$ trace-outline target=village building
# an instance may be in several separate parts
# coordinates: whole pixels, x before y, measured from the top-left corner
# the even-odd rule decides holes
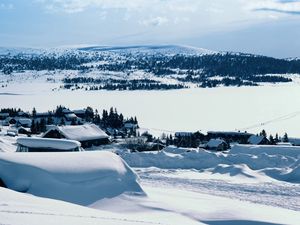
[[[248,144],[255,145],[270,145],[271,143],[265,136],[259,135],[252,135],[248,140]]]
[[[174,144],[179,147],[198,147],[200,143],[201,143],[206,139],[205,135],[198,131],[196,132],[176,132],[175,135]]]
[[[80,142],[71,140],[62,140],[43,138],[36,138],[24,137],[22,138],[18,138],[17,141],[18,146],[17,148],[17,152],[61,152],[78,151],[82,151],[81,145]]]
[[[288,138],[290,144],[294,146],[300,146],[300,138]]]
[[[6,119],[10,116],[9,113],[0,113],[0,120],[5,120]]]
[[[53,113],[49,112],[45,112],[41,113],[35,113],[37,114],[33,117],[38,118],[42,119],[42,118],[46,119],[50,117],[53,117]]]
[[[73,110],[73,113],[78,117],[82,119],[85,118],[86,112],[86,110],[84,109],[80,109],[78,110]]]
[[[67,113],[69,114],[64,114],[64,119],[65,117],[66,121],[77,121],[78,117],[73,113]]]
[[[19,127],[30,128],[32,124],[32,120],[27,118],[16,118],[16,123],[15,123],[17,127]]]
[[[43,138],[47,138],[66,139],[79,141],[84,148],[93,146],[93,145],[97,146],[110,143],[109,142],[109,136],[101,129],[98,126],[94,124],[83,124],[85,125],[69,126],[71,125],[61,126],[56,126],[52,128],[49,129],[43,136]]]
[[[31,133],[31,129],[30,128],[22,127],[23,126],[17,128],[18,134],[26,134],[27,135]]]
[[[229,149],[230,147],[230,146],[225,140],[221,139],[217,138],[219,139],[210,139],[207,144],[206,144],[204,148],[208,150],[219,151],[224,151]]]
[[[21,111],[17,113],[19,117],[30,118],[30,114],[26,112]]]
[[[231,143],[235,142],[241,144],[247,144],[249,139],[253,134],[245,132],[234,132],[228,131],[230,132],[218,131],[209,131],[208,133],[207,131],[207,136],[208,140],[213,139],[222,139],[226,141],[227,143]]]

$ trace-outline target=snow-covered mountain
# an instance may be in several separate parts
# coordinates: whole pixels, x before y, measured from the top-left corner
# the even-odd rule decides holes
[[[136,54],[141,54],[152,55],[156,54],[167,55],[175,55],[179,54],[188,55],[200,55],[215,54],[218,52],[206,49],[188,46],[180,45],[136,45],[134,46],[92,46],[80,48],[77,48],[82,51],[89,51],[108,52],[112,52]]]

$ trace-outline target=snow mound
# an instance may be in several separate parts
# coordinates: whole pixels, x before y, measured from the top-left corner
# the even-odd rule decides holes
[[[7,187],[16,191],[29,193],[35,195],[55,199],[62,200],[82,205],[87,205],[104,198],[111,198],[119,195],[123,193],[127,193],[144,194],[144,193],[137,181],[137,176],[123,160],[118,156],[110,152],[102,151],[104,152],[48,153],[0,153],[0,177]]]
[[[130,166],[143,168],[144,167],[155,167],[163,169],[194,169],[207,172],[214,174],[226,174],[232,177],[242,177],[251,179],[262,180],[265,178],[265,180],[275,179],[277,180],[295,183],[300,183],[300,148],[291,146],[262,146],[240,145],[236,145],[229,151],[225,153],[208,151],[200,149],[200,150],[171,147],[166,147],[163,151],[157,152],[152,152],[122,153],[121,156]]]

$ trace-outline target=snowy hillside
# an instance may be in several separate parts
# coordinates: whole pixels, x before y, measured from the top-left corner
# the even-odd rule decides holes
[[[179,54],[188,55],[197,55],[216,54],[217,52],[206,49],[193,47],[189,46],[175,45],[138,45],[136,46],[121,46],[117,47],[109,46],[91,46],[87,47],[79,48],[79,50],[84,51],[108,52],[117,52],[127,54],[137,54],[154,55],[158,54],[163,55],[168,55],[170,56]]]

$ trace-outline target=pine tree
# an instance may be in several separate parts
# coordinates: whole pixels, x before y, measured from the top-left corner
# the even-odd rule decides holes
[[[260,134],[262,136],[267,137],[267,134],[265,130],[263,129]]]
[[[289,139],[287,133],[285,133],[282,139],[282,142],[286,142],[284,143],[289,142]]]
[[[32,120],[31,127],[31,132],[32,134],[36,134],[37,132],[37,130],[36,125],[34,120]]]
[[[272,135],[270,135],[269,138],[269,140],[272,145],[276,144],[276,143]]]
[[[36,116],[37,110],[36,112],[35,106],[32,111],[32,117],[35,118]]]
[[[278,133],[276,133],[274,141],[276,142],[274,143],[278,143],[280,141],[279,138]]]
[[[40,130],[38,131],[42,132],[45,132],[46,130],[46,121],[43,117],[40,122]]]

